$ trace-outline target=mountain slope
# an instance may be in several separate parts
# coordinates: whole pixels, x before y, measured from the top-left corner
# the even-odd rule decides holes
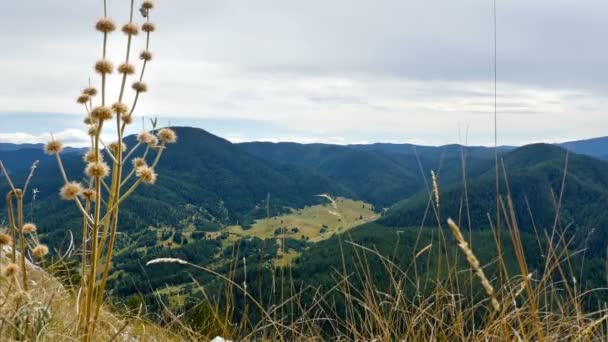
[[[561,146],[575,153],[587,155],[602,159],[608,160],[608,137],[601,137],[597,138],[575,141],[568,142],[561,144]]]
[[[536,144],[520,148],[504,156],[504,163],[509,185],[508,190],[505,184],[505,180],[501,178],[501,193],[504,198],[509,190],[512,195],[520,230],[531,232],[537,229],[549,229],[553,227],[556,214],[556,204],[559,198],[566,160],[566,150],[552,145]],[[594,158],[573,154],[568,155],[567,172],[560,215],[559,227],[574,225],[569,229],[582,238],[593,228],[603,228],[595,233],[598,241],[606,241],[608,230],[604,228],[608,223],[608,216],[602,208],[608,199],[608,163]],[[473,229],[482,229],[488,227],[488,214],[495,218],[495,176],[491,166],[476,179],[470,179],[468,185],[468,198]],[[379,222],[389,226],[411,226],[420,225],[428,202],[428,195],[421,194],[396,204]],[[443,183],[440,178],[440,198],[441,216],[444,220],[450,217],[462,220],[463,226],[467,227],[466,212],[464,205],[464,190],[461,183]],[[425,225],[436,225],[435,217],[431,214]]]
[[[125,210],[121,215],[121,231],[162,224],[174,226],[187,219],[193,219],[196,224],[204,225],[210,222],[246,224],[256,217],[266,216],[266,200],[268,194],[270,214],[284,211],[289,207],[297,208],[320,202],[314,195],[328,193],[353,197],[350,193],[321,176],[289,166],[279,165],[251,156],[227,141],[199,129],[178,127],[176,131],[179,137],[178,143],[168,147],[158,167],[159,181],[155,186],[142,186],[124,205]],[[70,227],[77,236],[79,216],[72,204],[59,200],[57,193],[62,183],[55,160],[44,160],[39,166],[31,186],[40,190],[37,201],[32,205],[34,218],[44,218],[40,224],[41,231],[59,235],[64,233]],[[79,155],[67,154],[62,157],[68,174],[73,179],[80,179],[84,166]],[[17,182],[24,181],[26,173],[22,172],[15,175]],[[134,136],[126,139],[127,146],[134,146]],[[7,192],[7,183],[1,182],[0,191]],[[4,206],[4,199],[0,199],[0,206]]]
[[[305,168],[328,178],[355,193],[358,197],[379,207],[389,207],[398,201],[415,194],[425,188],[425,181],[423,176],[429,178],[428,170],[444,168],[451,168],[457,171],[449,174],[450,179],[457,179],[461,177],[459,173],[462,161],[461,154],[462,150],[460,146],[453,145],[443,148],[424,148],[419,154],[413,153],[393,153],[393,148],[382,150],[375,149],[374,145],[348,146],[317,144],[277,143],[253,142],[238,145],[251,154],[273,162]],[[487,163],[487,156],[470,149],[466,149],[466,154],[472,154],[466,157],[470,165],[474,165]],[[477,167],[471,167],[468,171],[474,173]]]

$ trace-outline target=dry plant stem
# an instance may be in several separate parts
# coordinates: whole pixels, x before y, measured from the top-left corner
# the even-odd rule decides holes
[[[25,239],[23,229],[24,222],[23,221],[23,193],[18,189],[15,196],[17,201],[17,219],[19,235],[19,240],[21,268],[23,290],[26,291],[28,290],[27,278],[27,274],[25,254]]]
[[[15,219],[13,205],[13,199],[16,190],[11,190],[7,195],[7,201],[8,215],[9,225],[11,230],[12,246],[12,250],[11,259],[12,263],[16,263],[16,240],[17,242],[16,236]]]

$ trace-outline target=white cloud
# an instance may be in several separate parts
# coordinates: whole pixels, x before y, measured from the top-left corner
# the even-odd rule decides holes
[[[84,147],[90,145],[90,139],[86,132],[78,129],[66,129],[52,134],[50,133],[38,134],[38,135],[21,132],[11,133],[0,133],[0,143],[8,143],[23,144],[28,143],[32,144],[41,143],[46,143],[54,139],[64,142],[66,145],[76,147]]]

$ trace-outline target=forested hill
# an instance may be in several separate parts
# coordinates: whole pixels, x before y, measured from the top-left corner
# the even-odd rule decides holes
[[[142,186],[125,204],[121,222],[123,231],[151,224],[173,224],[187,217],[196,216],[203,223],[208,221],[215,224],[246,223],[257,217],[264,217],[267,213],[267,200],[270,214],[320,202],[316,195],[324,193],[354,197],[350,192],[324,177],[303,169],[278,164],[252,156],[225,140],[200,129],[177,127],[178,143],[168,147],[158,167],[159,180],[155,186]],[[39,189],[37,200],[33,205],[34,218],[44,218],[39,225],[43,232],[50,231],[54,234],[60,234],[70,228],[76,228],[79,220],[76,210],[71,203],[60,200],[58,196],[61,180],[55,159],[42,158],[30,187]],[[63,156],[68,175],[75,180],[81,180],[84,167],[81,155],[68,153]],[[39,154],[34,153],[30,158],[23,158],[22,163],[29,166],[35,159],[41,159]],[[16,181],[23,181],[29,170],[14,173]],[[8,185],[0,178],[0,192],[7,193]],[[126,139],[128,146],[134,146],[134,136]],[[0,196],[0,206],[4,205],[4,196]]]
[[[425,178],[431,169],[449,169],[449,180],[455,180],[461,177],[460,170],[464,152],[469,163],[473,165],[486,164],[494,157],[493,149],[485,148],[465,148],[454,145],[443,147],[422,147],[417,153],[414,146],[403,146],[403,153],[393,145],[354,145],[348,146],[317,144],[276,143],[255,142],[239,144],[239,146],[251,154],[273,162],[295,166],[313,171],[328,178],[334,182],[349,189],[360,198],[380,208],[386,208],[425,189]]]
[[[604,209],[608,200],[608,162],[585,156],[570,153],[566,162],[567,151],[554,145],[536,144],[519,148],[503,156],[505,175],[501,170],[501,192],[506,202],[506,195],[510,191],[514,202],[520,229],[529,232],[553,227],[565,170],[566,174],[558,229],[567,227],[580,238],[584,238],[589,231],[595,229],[594,242],[608,241],[608,215]],[[484,229],[489,227],[488,214],[495,218],[495,175],[493,165],[486,165],[484,170],[479,170],[479,177],[468,180],[468,201],[470,205],[471,223],[472,229]],[[396,204],[379,222],[386,226],[410,226],[421,223],[428,203],[428,194],[420,194]],[[443,218],[451,217],[461,219],[464,226],[468,226],[463,182],[443,183],[440,173],[440,211]],[[435,215],[430,214],[425,225],[436,225]]]

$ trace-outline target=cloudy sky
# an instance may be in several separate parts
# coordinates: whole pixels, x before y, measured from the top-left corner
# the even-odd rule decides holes
[[[159,0],[151,18],[158,25],[150,46],[156,57],[146,72],[150,90],[140,101],[139,116],[158,116],[163,124],[199,126],[233,141],[257,140],[348,143],[375,142],[410,142],[435,145],[463,141],[467,135],[469,144],[493,144],[493,29],[491,0],[318,0],[296,1],[268,0]],[[608,120],[608,47],[606,43],[608,3],[604,0],[497,0],[499,144],[519,144],[538,141],[555,142],[606,135]],[[100,56],[101,36],[91,28],[102,12],[102,0],[40,0],[5,2],[0,13],[0,75],[0,141],[23,142],[45,140],[50,132],[77,145],[86,139],[81,123],[82,109],[73,101],[90,76],[95,83],[98,79],[91,67]],[[110,15],[119,23],[127,21],[127,0],[109,0]],[[118,63],[123,55],[125,36],[115,32],[110,39],[110,56]],[[134,48],[139,51],[143,45],[138,41]],[[116,94],[116,78],[111,89]]]

